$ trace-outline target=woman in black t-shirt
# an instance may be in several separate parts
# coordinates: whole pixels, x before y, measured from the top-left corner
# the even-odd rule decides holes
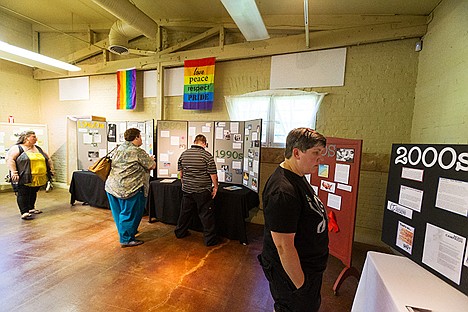
[[[285,311],[318,311],[320,304],[320,290],[322,282],[322,276],[325,269],[328,257],[328,222],[326,212],[323,205],[303,175],[316,172],[318,165],[323,159],[322,155],[326,145],[326,138],[314,130],[307,128],[298,128],[292,130],[288,135],[286,142],[285,159],[270,177],[263,191],[263,199],[265,222],[264,244],[262,253],[259,257],[266,277],[270,284],[270,291],[275,302],[274,306],[276,312]]]

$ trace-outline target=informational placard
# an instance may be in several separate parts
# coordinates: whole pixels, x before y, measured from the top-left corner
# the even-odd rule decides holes
[[[360,168],[362,144],[362,140],[327,137],[327,144],[326,149],[323,155],[323,162],[319,164],[317,173],[311,175],[311,183],[316,192],[326,208],[329,219],[329,246],[330,254],[341,260],[345,267],[337,279],[334,286],[334,291],[337,292],[342,282],[349,276],[359,276],[359,272],[352,266],[352,250],[354,238],[355,221],[359,183]]]
[[[9,173],[8,167],[6,163],[6,157],[9,150],[11,146],[15,145],[18,139],[21,132],[28,131],[34,131],[38,140],[37,141],[36,145],[40,146],[45,152],[48,152],[48,136],[47,125],[37,124],[8,123],[0,123],[0,189],[6,188],[5,189],[10,187],[10,183],[5,182],[4,177]]]
[[[165,121],[159,120],[157,123],[157,131],[158,135],[157,144],[157,178],[178,178],[178,170],[177,163],[182,152],[188,148],[188,142],[187,138],[188,128],[188,121]]]
[[[467,248],[468,226],[468,145],[422,144],[418,145],[406,144],[393,144],[392,150],[385,205],[382,235],[382,240],[386,243],[459,290],[468,295],[468,255]]]

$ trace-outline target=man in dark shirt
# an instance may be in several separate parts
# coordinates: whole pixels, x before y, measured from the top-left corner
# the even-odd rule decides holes
[[[316,131],[308,128],[298,128],[292,130],[288,135],[286,140],[285,159],[270,177],[265,186],[263,193],[263,200],[265,223],[263,252],[259,256],[265,275],[269,282],[276,312],[287,311],[302,312],[319,311],[321,299],[320,292],[323,273],[326,267],[328,256],[328,222],[326,212],[323,205],[304,175],[316,172],[319,163],[323,160],[322,156],[326,145],[326,139]]]
[[[217,192],[218,188],[217,170],[213,157],[209,152],[205,150],[207,142],[204,135],[200,134],[195,137],[194,144],[187,150],[182,153],[178,160],[178,168],[182,184],[183,195],[180,214],[175,232],[176,238],[183,238],[189,234],[188,229],[191,223],[193,211],[196,210],[203,226],[204,242],[206,246],[213,246],[219,243],[216,233],[214,207],[214,198]]]

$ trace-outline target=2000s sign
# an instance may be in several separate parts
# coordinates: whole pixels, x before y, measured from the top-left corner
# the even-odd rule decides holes
[[[445,147],[439,151],[434,147],[427,147],[423,150],[418,146],[414,146],[407,150],[407,147],[401,146],[396,149],[397,156],[395,159],[395,164],[418,166],[421,162],[425,167],[429,168],[433,167],[437,163],[443,170],[449,170],[453,168],[457,171],[468,171],[468,152],[463,152],[457,155],[457,151],[451,147]]]

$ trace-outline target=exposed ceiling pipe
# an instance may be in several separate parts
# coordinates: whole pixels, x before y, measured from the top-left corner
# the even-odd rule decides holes
[[[151,39],[157,39],[158,26],[156,22],[134,5],[127,0],[91,0],[121,20],[114,23],[109,34],[109,43],[110,41],[109,50],[114,53],[121,54],[128,53],[128,48],[125,47],[129,39],[133,39],[141,34]],[[114,50],[110,49],[115,46]]]

